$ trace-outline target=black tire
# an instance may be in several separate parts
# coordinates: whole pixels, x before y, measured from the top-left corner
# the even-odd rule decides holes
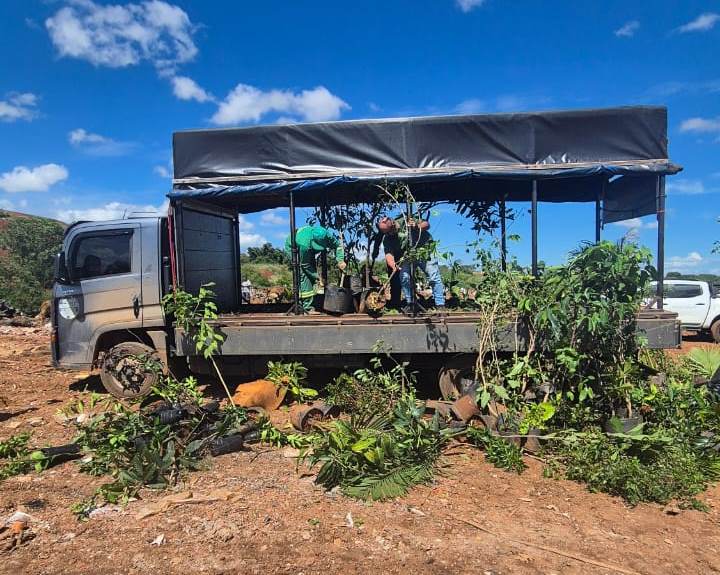
[[[716,319],[712,325],[711,326],[710,331],[713,338],[715,342],[720,344],[720,319]]]
[[[100,376],[102,384],[109,393],[118,398],[132,398],[141,397],[148,394],[152,387],[156,385],[160,368],[148,369],[147,364],[153,362],[160,366],[159,357],[153,348],[138,342],[123,342],[112,347],[105,355],[101,366]]]

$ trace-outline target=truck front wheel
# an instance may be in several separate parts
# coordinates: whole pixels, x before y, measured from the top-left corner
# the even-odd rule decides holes
[[[103,385],[108,392],[117,398],[131,398],[143,396],[150,392],[151,388],[157,384],[158,376],[161,370],[159,357],[153,348],[138,342],[123,342],[112,347],[103,358],[101,366],[100,377]]]
[[[716,343],[720,343],[720,319],[716,319],[712,325],[711,326],[710,330],[713,338]]]

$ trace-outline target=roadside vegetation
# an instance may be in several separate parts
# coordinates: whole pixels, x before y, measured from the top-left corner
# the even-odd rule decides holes
[[[0,210],[0,300],[4,300],[10,305],[29,315],[36,314],[44,300],[48,299],[52,283],[53,265],[53,257],[60,251],[65,227],[59,222],[39,217],[20,215]]]

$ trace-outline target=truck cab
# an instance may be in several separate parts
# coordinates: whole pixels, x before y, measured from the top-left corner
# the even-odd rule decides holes
[[[81,222],[70,227],[66,232],[61,253],[57,255],[52,312],[52,353],[55,366],[74,369],[87,370],[102,364],[103,358],[115,348],[129,346],[137,351],[141,345],[150,352],[165,350],[165,324],[161,303],[163,292],[167,287],[169,273],[163,273],[165,247],[167,243],[166,218],[151,217],[97,222]]]
[[[677,313],[684,330],[693,331],[711,334],[715,342],[720,343],[720,289],[704,281],[677,279],[666,279],[663,283],[663,308],[670,311]],[[656,284],[651,285],[654,290]]]

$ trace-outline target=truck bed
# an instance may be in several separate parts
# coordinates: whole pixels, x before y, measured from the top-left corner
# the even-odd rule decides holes
[[[459,311],[441,315],[428,314],[412,318],[397,314],[386,314],[376,318],[363,314],[348,314],[340,316],[322,315],[289,315],[281,313],[224,314],[213,323],[227,336],[220,353],[230,356],[309,355],[338,355],[371,354],[378,340],[383,340],[385,348],[399,354],[477,353],[477,326],[483,317],[480,313]],[[638,313],[637,332],[647,340],[647,346],[654,349],[678,347],[680,343],[680,325],[675,313],[656,310],[649,310]],[[497,350],[502,351],[522,351],[526,344],[526,331],[518,322],[509,322],[496,328]],[[194,344],[186,337],[181,329],[176,327],[177,355],[195,355]]]

